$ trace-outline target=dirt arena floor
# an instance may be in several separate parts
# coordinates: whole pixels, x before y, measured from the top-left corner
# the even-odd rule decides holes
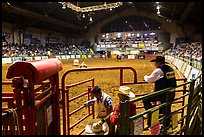
[[[112,97],[113,101],[113,105],[116,105],[119,101],[117,94],[117,91],[119,87],[119,77],[120,75],[119,70],[107,70],[103,71],[81,72],[74,72],[67,75],[66,80],[66,85],[70,84],[84,80],[92,78],[94,78],[94,85],[98,85],[104,91]],[[132,59],[134,60],[123,59],[120,61],[116,59],[106,59],[108,60],[100,59],[79,59],[79,64],[80,64],[84,61],[87,65],[88,69],[90,67],[96,67],[119,66],[129,66],[134,68],[137,72],[137,77],[138,81],[143,81],[144,74],[145,75],[150,75],[153,70],[155,69],[154,64],[155,63],[150,62],[150,59]],[[137,85],[133,84],[135,85],[128,85],[132,90],[135,94],[146,93],[152,92],[153,90],[153,84],[147,84]],[[69,94],[70,98],[74,97],[86,91],[88,87],[92,83],[86,83],[88,84],[81,85],[70,89]],[[73,60],[69,60],[65,61],[62,61],[63,65],[63,70],[59,72],[60,82],[60,88],[61,86],[61,79],[63,74],[68,70],[74,68],[79,68],[79,66],[73,66]],[[84,108],[70,117],[70,121],[71,125],[83,117],[88,113],[88,109]],[[87,96],[85,96],[75,101],[70,103],[70,107],[69,111],[71,112],[77,108],[83,105],[87,100]],[[86,124],[92,117],[89,117],[76,126],[71,130],[71,135],[75,135],[79,133],[85,126]],[[124,78],[123,81],[128,82],[132,82],[133,80],[133,75],[132,71],[128,70],[125,70],[123,74]],[[8,81],[8,79],[6,79],[6,74],[8,69],[10,65],[6,64],[2,64],[2,81]],[[11,91],[11,88],[7,86],[2,86],[2,91]],[[143,102],[137,102],[136,104],[141,106]],[[145,110],[141,109],[136,112],[139,113]],[[176,105],[178,106],[173,106],[173,108],[179,107],[181,105]],[[179,78],[179,76],[176,72],[176,77]],[[61,119],[62,119],[62,115],[61,114]],[[145,133],[143,134],[147,134],[149,133]],[[9,81],[11,80],[10,78]]]

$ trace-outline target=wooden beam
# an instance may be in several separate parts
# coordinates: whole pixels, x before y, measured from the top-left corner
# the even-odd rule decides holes
[[[2,5],[2,11],[6,11],[6,12],[15,14],[20,15],[27,17],[30,17],[28,18],[32,17],[34,19],[46,22],[52,23],[54,24],[63,26],[70,29],[70,28],[73,29],[78,30],[82,29],[82,28],[75,25],[71,24],[68,22],[61,21],[53,18],[41,15],[38,14],[31,11],[30,11],[16,7],[11,5],[11,6],[6,5]]]
[[[191,11],[192,11],[196,4],[196,2],[189,2],[182,15],[181,16],[180,21],[179,19],[179,24],[182,24],[183,22]]]

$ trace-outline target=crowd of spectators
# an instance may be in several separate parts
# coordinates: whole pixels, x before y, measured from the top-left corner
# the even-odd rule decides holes
[[[71,44],[66,44],[68,45],[62,44],[44,44],[46,45],[38,44],[26,45],[24,44],[20,45],[16,43],[17,44],[12,43],[12,44],[3,45],[2,48],[2,56],[5,57],[11,57],[28,56],[47,56],[64,55],[69,55],[73,54],[78,55],[85,54],[87,55],[92,54],[91,48],[83,46],[79,46]]]
[[[183,43],[177,44],[177,45],[172,47],[166,51],[164,52],[167,54],[176,55],[182,57],[187,57],[195,59],[199,60],[197,61],[202,61],[202,42],[196,42],[192,43]]]
[[[84,54],[86,55],[93,54],[93,50],[92,48],[81,45],[67,44],[68,45],[57,43],[59,44],[51,44],[53,43],[43,45],[41,44],[36,44],[28,45],[22,44],[22,45],[11,43],[13,44],[7,44],[2,45],[2,57],[11,57],[34,56],[47,56],[66,55],[80,55]],[[176,44],[178,45],[172,47],[163,53],[167,54],[176,55],[182,57],[187,57],[197,59],[197,60],[202,62],[202,42],[196,42],[192,43],[184,43]],[[104,55],[106,54],[104,53],[103,53]]]

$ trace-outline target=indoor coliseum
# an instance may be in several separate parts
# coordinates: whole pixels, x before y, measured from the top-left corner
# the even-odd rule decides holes
[[[2,2],[2,135],[202,135],[202,30],[201,24],[202,2],[20,2]]]

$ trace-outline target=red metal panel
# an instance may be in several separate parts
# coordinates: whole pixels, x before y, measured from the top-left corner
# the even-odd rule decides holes
[[[68,74],[72,72],[83,71],[91,71],[108,70],[119,70],[120,72],[120,85],[129,84],[137,84],[137,74],[135,69],[131,67],[125,66],[120,66],[118,67],[113,66],[109,67],[102,67],[85,68],[75,69],[71,69],[65,72],[62,77],[62,94],[63,118],[63,134],[66,135],[70,135],[70,130],[81,122],[89,116],[92,115],[94,120],[94,105],[92,105],[92,112],[91,114],[89,109],[88,112],[88,114],[89,115],[82,118],[75,123],[71,125],[70,124],[70,116],[75,113],[79,111],[81,109],[85,107],[80,107],[76,109],[70,113],[69,112],[69,102],[74,100],[82,96],[83,94],[83,93],[77,96],[72,98],[73,99],[69,99],[69,89],[66,89],[89,81],[90,80],[86,80],[68,85],[69,86],[65,85],[65,84],[66,79],[65,79]],[[123,82],[123,70],[126,69],[132,70],[134,77],[134,78],[133,82]],[[88,91],[87,94],[91,93],[91,89],[89,85]],[[92,89],[94,86],[94,81],[92,81]],[[81,134],[82,130],[79,134]],[[88,98],[89,100],[89,95]]]
[[[14,97],[14,93],[12,92],[2,92],[2,97]]]
[[[40,133],[43,134],[53,134],[57,135],[60,134],[60,124],[59,101],[59,71],[62,70],[62,64],[60,60],[54,59],[48,59],[44,60],[33,61],[23,62],[17,62],[10,66],[7,74],[7,78],[12,78],[12,82],[4,82],[4,84],[12,84],[12,87],[14,87],[13,92],[9,93],[7,92],[3,94],[3,100],[10,103],[8,107],[11,107],[14,99],[16,102],[16,107],[19,111],[17,112],[19,121],[19,129],[21,134],[25,133],[26,134],[36,135]],[[38,120],[39,118],[37,114],[39,107],[42,106],[46,109],[46,102],[50,101],[53,106],[52,114],[55,119],[49,126],[44,126],[40,128],[45,128],[44,132],[40,132],[38,124]],[[39,87],[35,89],[35,85],[42,84],[44,80],[46,80],[49,79],[49,83],[45,83]],[[28,79],[29,85],[28,87],[24,87],[24,79]],[[19,110],[22,106],[27,108],[23,110]],[[23,125],[26,129],[26,131],[23,131]],[[46,119],[47,114],[42,116]],[[24,114],[25,119],[22,118],[22,114]],[[36,100],[40,101],[38,105]],[[48,113],[44,110],[45,114]],[[23,105],[22,103],[23,100]]]
[[[24,62],[17,62],[13,64],[13,65],[9,67],[8,72],[6,78],[10,79],[11,78],[19,76],[24,76],[24,78],[29,79],[36,82],[35,83],[43,82],[41,81],[45,80],[53,75],[57,73],[61,70],[62,70],[62,62],[57,59],[47,59],[43,60],[39,60]]]

